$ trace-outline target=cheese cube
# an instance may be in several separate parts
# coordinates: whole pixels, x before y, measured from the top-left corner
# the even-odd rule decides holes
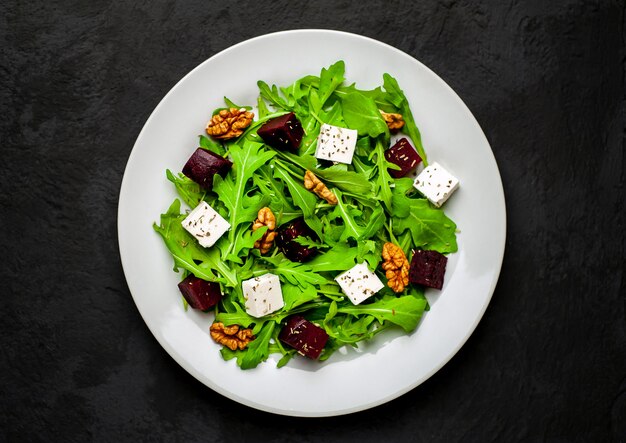
[[[354,266],[354,267],[337,276],[335,280],[354,305],[359,304],[383,288],[385,286],[376,275],[368,269],[366,262]]]
[[[332,161],[339,163],[350,164],[355,150],[358,132],[355,130],[339,127],[327,124],[322,124],[319,136],[318,137],[315,157],[319,159]]]
[[[420,192],[432,203],[439,208],[459,186],[459,180],[452,175],[438,163],[434,162],[423,170],[416,178],[413,185]]]
[[[230,224],[223,218],[209,205],[203,201],[194,208],[182,222],[182,226],[197,239],[200,245],[207,248],[213,246],[218,239],[230,228]]]
[[[252,316],[258,318],[280,310],[284,305],[280,281],[277,275],[268,273],[261,276],[250,279],[242,282],[242,289],[245,300],[245,308],[247,313]]]

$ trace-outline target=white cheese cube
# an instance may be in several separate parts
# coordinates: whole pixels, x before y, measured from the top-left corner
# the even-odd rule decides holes
[[[318,137],[315,157],[319,159],[332,161],[338,163],[351,164],[355,149],[358,134],[357,130],[353,130],[339,127],[327,124],[322,124],[319,136]]]
[[[269,273],[242,282],[242,289],[245,300],[245,308],[247,313],[252,316],[258,318],[280,310],[284,305],[280,281],[278,276],[270,273]]]
[[[459,180],[451,174],[439,164],[435,162],[425,168],[414,180],[414,187],[420,192],[432,203],[439,208],[459,186]]]
[[[366,262],[354,266],[354,267],[337,276],[335,280],[354,305],[359,304],[383,288],[384,285],[375,273],[371,272],[368,268]]]
[[[182,226],[197,239],[200,245],[207,248],[213,246],[218,239],[230,228],[230,224],[223,218],[209,205],[203,201],[195,208],[194,208],[182,222]]]

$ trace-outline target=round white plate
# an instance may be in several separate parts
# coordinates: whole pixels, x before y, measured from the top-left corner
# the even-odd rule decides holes
[[[505,242],[505,204],[500,176],[488,142],[474,117],[459,97],[433,72],[410,56],[388,45],[362,36],[329,30],[298,30],[270,34],[240,43],[210,58],[188,74],[166,95],[147,121],[136,142],[129,159],[121,187],[118,217],[119,246],[126,279],[135,302],[148,327],[165,350],[187,371],[207,386],[229,398],[249,406],[274,413],[298,416],[331,416],[363,410],[391,400],[419,385],[444,365],[468,339],[485,311],[494,290],[501,267]],[[285,85],[307,74],[315,74],[340,59],[345,60],[347,83],[356,82],[359,88],[372,88],[382,84],[382,76],[386,71],[396,78],[408,97],[430,161],[437,161],[461,180],[460,188],[445,205],[446,213],[459,225],[459,253],[450,254],[443,291],[426,291],[432,306],[415,332],[408,336],[397,333],[383,334],[359,349],[334,354],[325,364],[296,357],[284,368],[276,369],[277,355],[253,370],[241,371],[233,361],[223,361],[216,345],[208,335],[212,316],[194,310],[184,311],[177,286],[180,276],[172,271],[173,261],[162,241],[151,225],[176,197],[174,187],[165,179],[165,168],[178,172],[198,145],[198,135],[202,133],[213,109],[223,106],[223,95],[240,104],[255,104],[258,93],[256,82],[261,79],[270,84]]]

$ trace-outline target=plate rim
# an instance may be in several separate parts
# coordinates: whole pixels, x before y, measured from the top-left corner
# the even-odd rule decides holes
[[[278,415],[304,417],[324,417],[345,415],[373,408],[391,401],[407,393],[428,380],[452,359],[471,337],[484,315],[490,303],[499,280],[506,248],[507,223],[505,193],[499,168],[490,144],[482,128],[469,108],[456,92],[436,73],[413,56],[385,42],[364,35],[338,30],[318,28],[305,28],[279,31],[264,34],[241,41],[216,53],[193,68],[172,86],[162,98],[146,120],[134,143],[127,160],[120,186],[117,216],[118,246],[124,276],[133,301],[145,324],[159,344],[175,362],[202,384],[223,396],[246,406]],[[360,39],[383,47],[419,65],[424,69],[453,96],[455,101],[467,112],[480,132],[481,137],[489,148],[488,153],[491,157],[498,179],[498,205],[502,208],[500,224],[502,233],[497,240],[502,246],[497,258],[497,264],[493,268],[495,276],[491,282],[484,303],[464,337],[449,354],[429,371],[405,387],[376,400],[348,408],[318,412],[288,410],[268,406],[240,396],[223,388],[218,384],[208,380],[166,343],[153,328],[147,318],[146,310],[142,308],[129,286],[126,261],[122,253],[123,229],[122,219],[126,210],[123,204],[124,196],[128,187],[128,174],[134,159],[138,154],[136,149],[144,133],[168,98],[190,76],[207,64],[240,47],[257,41],[282,35],[307,34],[332,34],[343,37]]]

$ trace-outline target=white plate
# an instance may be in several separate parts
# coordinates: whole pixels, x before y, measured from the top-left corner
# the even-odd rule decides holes
[[[150,116],[138,138],[128,161],[121,188],[118,217],[119,245],[125,275],[134,300],[148,327],[166,351],[187,371],[210,388],[240,403],[274,413],[298,416],[332,416],[366,409],[391,400],[419,385],[445,364],[461,347],[473,331],[485,311],[497,282],[505,246],[505,204],[500,176],[488,142],[474,117],[459,97],[432,71],[408,55],[388,45],[362,36],[329,30],[299,30],[270,34],[240,43],[210,58],[188,74],[168,93]],[[165,178],[166,167],[178,172],[197,146],[197,136],[202,133],[213,109],[223,106],[222,96],[227,96],[237,104],[256,103],[258,79],[262,79],[271,84],[285,85],[306,74],[316,74],[339,59],[345,60],[348,83],[355,82],[361,88],[371,88],[382,84],[382,76],[385,71],[396,77],[409,99],[415,119],[421,131],[429,160],[438,162],[460,178],[461,187],[445,205],[445,210],[459,226],[459,252],[450,256],[443,290],[426,292],[433,306],[412,335],[384,334],[358,350],[334,355],[323,364],[297,357],[281,370],[276,368],[276,355],[253,370],[241,371],[233,361],[224,362],[209,335],[210,315],[191,310],[184,312],[177,286],[179,276],[171,271],[173,262],[161,239],[150,226],[176,197],[173,187]]]

